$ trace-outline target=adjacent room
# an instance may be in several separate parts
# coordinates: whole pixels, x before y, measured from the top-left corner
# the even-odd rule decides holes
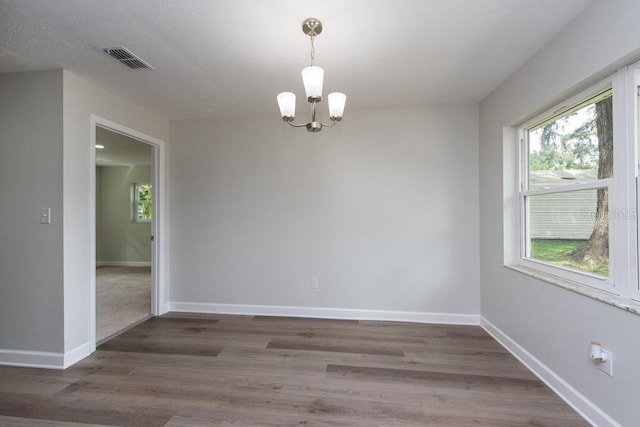
[[[635,0],[184,0],[78,1],[0,0],[0,342],[0,425],[252,426],[583,426],[637,426],[640,420],[634,398],[640,379],[640,300],[637,178],[640,128],[640,3]]]
[[[96,181],[96,340],[97,344],[151,316],[152,255],[152,231],[151,227],[152,211],[152,146],[127,136],[97,126],[95,147]]]

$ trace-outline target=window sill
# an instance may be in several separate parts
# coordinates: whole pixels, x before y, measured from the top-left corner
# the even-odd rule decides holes
[[[505,267],[514,271],[518,272],[545,282],[596,300],[613,306],[635,314],[640,315],[640,302],[639,302],[604,291],[544,273],[527,267],[516,265],[505,265]]]

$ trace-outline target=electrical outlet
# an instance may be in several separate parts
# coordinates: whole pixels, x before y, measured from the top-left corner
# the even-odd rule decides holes
[[[598,368],[605,373],[610,376],[613,376],[612,355],[610,351],[603,348],[602,351],[602,355],[604,360],[602,362],[598,364]]]
[[[319,287],[319,281],[318,277],[316,277],[312,276],[311,278],[310,276],[310,288],[313,289],[318,289]]]

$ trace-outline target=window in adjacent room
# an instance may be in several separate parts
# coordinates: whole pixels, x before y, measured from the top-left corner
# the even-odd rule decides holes
[[[133,185],[133,214],[134,222],[150,222],[152,217],[152,186],[149,184],[139,184],[137,183]]]

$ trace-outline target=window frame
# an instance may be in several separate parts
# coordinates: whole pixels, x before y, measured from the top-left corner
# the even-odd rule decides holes
[[[631,178],[628,191],[629,209],[634,209],[628,213],[635,217],[635,221],[628,221],[631,226],[627,233],[634,238],[627,241],[627,250],[629,254],[629,258],[635,260],[635,265],[629,266],[629,275],[630,283],[629,296],[631,300],[640,301],[640,186],[639,180],[640,160],[640,61],[629,66],[627,90],[630,100],[627,104],[631,106],[627,110],[627,118],[629,138],[629,146],[627,152],[627,163],[628,173]]]
[[[605,292],[615,298],[621,298],[635,304],[640,300],[640,286],[638,270],[638,254],[640,250],[639,226],[636,213],[639,207],[640,194],[637,182],[639,158],[638,154],[640,115],[640,68],[639,63],[621,69],[611,76],[560,102],[513,128],[517,146],[514,175],[518,185],[512,186],[516,202],[512,209],[505,205],[505,215],[514,215],[518,217],[504,223],[517,225],[517,232],[509,233],[505,228],[505,239],[511,239],[512,243],[505,240],[505,265],[519,270],[530,271],[537,277],[552,283],[568,283],[570,288],[589,295],[589,289]],[[609,89],[613,92],[613,174],[612,178],[598,179],[589,182],[566,184],[540,189],[528,190],[529,169],[529,154],[526,134],[527,130],[558,118]],[[526,257],[528,243],[526,209],[526,197],[542,194],[550,194],[591,189],[608,188],[609,207],[609,276],[605,277],[565,267]],[[619,218],[620,213],[626,213],[629,217]]]
[[[132,222],[137,223],[151,223],[153,216],[153,191],[152,184],[148,183],[132,183]],[[138,215],[138,206],[142,203],[150,203],[152,209],[150,218],[140,218]],[[139,187],[148,185],[151,189],[151,200],[146,201],[141,201],[139,198]]]

